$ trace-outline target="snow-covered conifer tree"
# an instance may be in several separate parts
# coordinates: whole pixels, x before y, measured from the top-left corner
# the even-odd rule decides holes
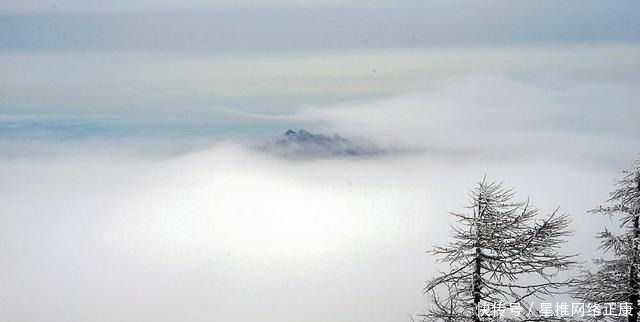
[[[593,213],[606,215],[617,219],[621,230],[618,234],[606,229],[599,233],[597,237],[601,244],[600,249],[608,253],[609,258],[601,258],[593,260],[597,270],[593,272],[588,270],[575,279],[572,295],[587,302],[597,303],[604,306],[608,303],[617,303],[615,315],[602,315],[592,318],[596,320],[621,321],[630,321],[637,322],[639,313],[638,302],[640,294],[639,272],[640,254],[639,250],[640,236],[640,160],[636,160],[633,165],[631,170],[623,172],[624,176],[617,182],[614,190],[605,204],[591,211]],[[628,312],[620,312],[625,309],[622,303],[629,303]]]
[[[423,291],[430,295],[430,302],[422,316],[425,321],[475,322],[495,319],[485,318],[478,309],[481,304],[500,305],[507,311],[522,308],[519,318],[512,314],[512,320],[540,320],[534,313],[526,315],[527,300],[538,299],[557,293],[567,282],[558,280],[558,273],[574,266],[573,255],[560,255],[559,248],[570,234],[568,217],[555,211],[547,216],[540,216],[539,211],[531,206],[528,201],[520,202],[513,201],[514,193],[512,189],[504,189],[500,183],[487,183],[484,179],[470,193],[470,204],[466,212],[453,213],[457,221],[452,226],[451,241],[445,245],[436,247],[431,251],[442,262],[448,264],[448,270],[429,281]],[[508,312],[500,319],[509,319]]]

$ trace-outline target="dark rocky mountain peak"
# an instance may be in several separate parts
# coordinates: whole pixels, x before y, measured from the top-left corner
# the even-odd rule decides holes
[[[321,134],[316,134],[303,129],[296,131],[288,129],[283,135],[275,140],[275,142],[267,144],[261,147],[262,150],[288,157],[301,158],[341,157],[350,157],[369,156],[382,154],[382,151],[371,144],[357,144],[349,140],[338,135],[329,136]]]

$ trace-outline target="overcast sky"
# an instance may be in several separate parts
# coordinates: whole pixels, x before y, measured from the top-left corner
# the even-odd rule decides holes
[[[425,281],[441,268],[425,251],[448,236],[448,211],[461,211],[467,202],[467,190],[485,175],[518,190],[518,199],[529,198],[544,214],[559,208],[572,216],[575,235],[565,250],[582,252],[581,259],[589,260],[597,246],[592,235],[610,221],[586,213],[606,198],[614,179],[640,153],[640,4],[636,1],[302,1],[74,1],[4,1],[0,2],[0,192],[3,210],[0,216],[0,320],[28,322],[156,322],[160,321],[371,322],[405,321],[424,307],[426,299],[420,293]],[[255,150],[290,128],[302,128],[376,145],[387,153],[373,158],[289,160]]]
[[[640,5],[635,1],[477,1],[351,1],[344,3],[337,1],[212,1],[126,1],[92,2],[63,0],[59,1],[4,1],[0,6],[0,50],[13,50],[160,50],[255,51],[329,49],[403,48],[412,47],[570,43],[607,43],[634,42],[640,40],[640,33],[636,22],[640,19]]]

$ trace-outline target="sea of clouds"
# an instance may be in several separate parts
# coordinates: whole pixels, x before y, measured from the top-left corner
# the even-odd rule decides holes
[[[0,192],[2,203],[0,224],[0,320],[61,322],[80,321],[234,321],[400,321],[421,310],[426,299],[420,294],[424,281],[442,268],[425,251],[447,239],[451,216],[446,212],[462,210],[468,203],[467,191],[485,176],[516,188],[519,200],[527,198],[545,214],[558,208],[572,216],[575,235],[565,250],[581,252],[585,261],[597,246],[592,235],[610,221],[585,213],[607,198],[615,177],[640,153],[640,117],[637,73],[592,79],[580,75],[551,73],[518,74],[485,72],[441,75],[381,98],[348,99],[337,103],[309,104],[278,114],[236,113],[233,117],[268,125],[266,133],[225,133],[181,130],[208,127],[203,121],[163,119],[151,122],[141,116],[112,118],[77,116],[71,119],[46,115],[4,115],[0,121]],[[277,137],[292,124],[317,132],[373,142],[386,152],[376,157],[297,159],[277,157],[254,148]]]

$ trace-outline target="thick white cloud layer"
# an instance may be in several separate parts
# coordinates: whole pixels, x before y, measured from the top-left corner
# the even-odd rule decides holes
[[[271,86],[254,86],[263,96],[290,82],[307,89],[317,85],[338,92],[340,85],[330,82],[338,66],[344,66],[345,83],[378,89],[389,85],[395,93],[379,100],[365,94],[342,103],[317,104],[288,109],[273,107],[232,113],[236,119],[224,119],[230,129],[250,122],[274,128],[293,123],[318,131],[371,141],[392,152],[382,157],[361,159],[286,160],[262,154],[222,134],[143,132],[154,124],[106,122],[79,114],[71,121],[53,121],[46,115],[28,117],[9,114],[1,118],[0,165],[0,193],[3,202],[0,224],[0,320],[32,322],[105,321],[278,321],[396,321],[420,311],[425,299],[419,294],[425,280],[438,269],[425,250],[448,237],[448,210],[457,211],[466,205],[466,191],[485,175],[517,188],[520,200],[527,197],[546,214],[559,206],[574,217],[575,234],[566,251],[580,251],[586,260],[595,248],[594,232],[609,221],[585,213],[606,198],[617,172],[638,156],[638,65],[631,46],[573,56],[570,50],[546,52],[543,48],[520,61],[518,54],[456,56],[446,65],[446,54],[423,58],[414,52],[411,66],[421,66],[415,74],[394,55],[383,54],[391,65],[380,82],[366,77],[372,55],[361,64],[349,67],[357,55],[318,61],[313,76],[296,76],[299,62],[256,63],[265,74],[257,78]],[[44,86],[49,76],[66,94],[84,86],[72,75],[82,75],[78,63],[68,62],[73,72],[56,78],[56,66],[39,81],[31,75],[23,79],[7,62],[1,68],[12,72],[6,83],[19,92],[5,96],[28,107],[31,115],[43,111],[36,108],[49,97],[63,101],[60,95],[34,89],[34,96],[25,95],[30,84]],[[194,74],[148,68],[138,63],[138,77],[117,69],[87,87],[112,90],[125,79],[142,87],[154,75],[170,75],[154,89],[177,88],[180,78]],[[86,116],[110,110],[99,96],[84,91],[62,110],[73,112],[86,105]],[[151,119],[182,110],[143,104],[151,101],[140,99],[141,111],[114,113]],[[238,82],[228,87],[243,89],[240,68],[229,67]],[[236,130],[233,134],[255,144],[252,133]],[[223,77],[195,73],[224,87]],[[206,115],[196,101],[183,100],[187,107]],[[177,132],[199,122],[184,118]],[[126,102],[126,95],[110,102]],[[323,75],[324,66],[334,68]],[[99,64],[86,64],[100,70]]]
[[[309,106],[298,114],[301,119],[325,123],[330,131],[363,136],[378,143],[390,146],[448,154],[455,154],[459,157],[470,155],[499,159],[509,159],[526,157],[556,159],[558,154],[568,157],[623,160],[632,157],[640,147],[637,140],[640,130],[636,120],[640,117],[637,105],[640,100],[638,81],[620,82],[595,82],[587,80],[573,80],[551,77],[540,79],[519,79],[502,75],[480,74],[453,78],[430,85],[403,95],[381,100],[349,103],[327,106]]]
[[[590,238],[597,227],[584,212],[604,198],[614,175],[609,167],[560,161],[486,162],[473,158],[457,160],[456,164],[425,154],[364,160],[288,161],[250,152],[232,145],[222,145],[160,160],[141,158],[122,150],[106,156],[88,148],[78,156],[77,143],[71,143],[73,153],[65,154],[63,144],[55,157],[4,159],[0,171],[3,206],[0,229],[0,250],[4,259],[0,271],[4,279],[0,313],[2,320],[33,321],[255,321],[385,321],[405,318],[407,312],[419,312],[424,299],[419,295],[423,281],[436,271],[432,258],[423,252],[447,237],[447,210],[459,210],[466,205],[466,190],[485,174],[520,188],[520,199],[530,195],[533,203],[549,212],[559,205],[576,217],[577,238],[568,249],[590,250],[594,244]]]

